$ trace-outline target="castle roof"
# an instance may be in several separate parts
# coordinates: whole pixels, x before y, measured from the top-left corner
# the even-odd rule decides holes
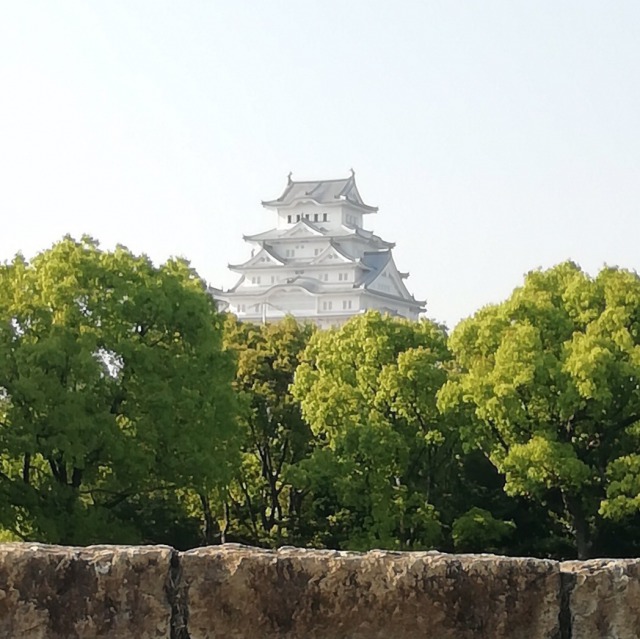
[[[355,182],[355,174],[352,170],[351,176],[347,178],[328,180],[292,181],[290,173],[285,189],[279,198],[261,202],[266,207],[283,207],[291,205],[299,201],[311,200],[319,204],[335,204],[341,201],[350,203],[366,212],[377,212],[377,208],[364,203],[360,195]]]
[[[388,248],[393,248],[395,243],[386,241],[381,238],[370,231],[362,228],[343,224],[340,229],[328,231],[319,224],[303,219],[294,226],[289,229],[280,229],[274,228],[264,232],[250,235],[242,235],[245,241],[260,243],[272,241],[287,240],[300,240],[304,238],[296,233],[301,229],[307,227],[310,231],[309,236],[322,236],[332,239],[346,239],[354,236],[366,240],[371,241],[378,246]]]
[[[360,280],[354,284],[354,287],[361,287],[372,293],[385,297],[396,299],[411,300],[421,307],[425,305],[424,301],[415,300],[414,296],[410,294],[406,287],[402,281],[408,274],[398,271],[394,262],[391,250],[383,250],[381,251],[366,251],[360,260],[361,265],[366,267]],[[400,279],[397,284],[398,288],[398,294],[392,294],[372,289],[371,286],[378,278],[390,263]]]
[[[365,287],[379,275],[391,259],[391,251],[389,250],[372,252],[368,251],[363,254],[361,261],[364,266],[368,267],[369,271],[362,282]]]
[[[284,259],[275,252],[273,250],[270,245],[263,243],[260,250],[256,255],[252,255],[248,260],[240,264],[228,264],[228,268],[233,271],[241,271],[253,267],[259,266],[265,262],[269,265],[277,264],[282,265],[286,264],[289,260]]]

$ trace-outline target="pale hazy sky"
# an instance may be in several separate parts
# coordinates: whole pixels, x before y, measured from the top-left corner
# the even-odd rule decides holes
[[[30,256],[68,234],[90,233],[108,247],[121,243],[156,260],[183,254],[210,284],[229,287],[236,279],[225,267],[250,255],[240,236],[271,227],[271,216],[259,202],[279,196],[290,170],[295,179],[344,177],[353,166],[362,197],[380,212],[367,218],[369,228],[395,243],[398,268],[410,271],[409,288],[428,303],[428,315],[452,325],[486,303],[504,299],[527,271],[571,258],[593,273],[605,263],[640,269],[640,1],[291,0],[275,1],[0,0],[0,259],[7,260],[20,250]]]

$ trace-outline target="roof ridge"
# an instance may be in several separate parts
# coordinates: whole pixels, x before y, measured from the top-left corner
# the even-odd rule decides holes
[[[352,176],[348,176],[350,177],[340,178],[323,179],[317,180],[319,179],[299,180],[292,180],[289,184],[295,184],[316,183],[339,182],[344,181],[348,181],[352,179]]]
[[[320,204],[327,204],[336,203],[342,200],[356,207],[360,208],[365,212],[376,212],[378,208],[365,204],[356,185],[355,175],[352,171],[351,176],[328,179],[292,180],[289,174],[287,184],[281,195],[275,199],[262,201],[262,205],[266,207],[272,207],[289,206],[294,202],[308,198]]]
[[[332,237],[329,242],[329,246],[335,249],[339,254],[348,259],[352,261],[356,260],[355,259],[354,257],[345,252],[345,250],[340,247],[334,240]]]
[[[348,196],[344,195],[352,186],[355,187],[355,174],[352,172],[351,176],[348,179],[345,185],[338,196],[335,197],[346,197]],[[361,199],[358,192],[356,186],[355,190],[359,198]]]
[[[286,260],[278,255],[274,250],[272,246],[266,242],[264,242],[261,247],[261,250],[267,253],[268,255],[284,264]],[[259,255],[259,251],[256,256]]]

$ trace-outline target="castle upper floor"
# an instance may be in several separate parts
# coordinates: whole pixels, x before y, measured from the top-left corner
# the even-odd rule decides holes
[[[377,212],[377,207],[370,206],[364,202],[357,188],[354,171],[348,178],[329,180],[293,181],[290,174],[285,189],[279,198],[261,202],[265,208],[275,211],[277,216],[276,228],[285,229],[303,220],[318,224],[328,231],[345,226],[356,228],[363,228],[363,215]]]

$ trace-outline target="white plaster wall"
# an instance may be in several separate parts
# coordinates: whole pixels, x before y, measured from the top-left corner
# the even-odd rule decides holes
[[[309,221],[328,229],[338,228],[342,222],[342,206],[333,206],[321,205],[311,201],[303,201],[290,208],[282,209],[278,209],[278,228],[287,228],[297,222],[297,215],[304,217],[309,216]],[[327,215],[327,221],[323,220],[325,212]],[[288,222],[288,216],[291,216],[291,223]],[[316,214],[318,217],[317,222],[315,218]]]

